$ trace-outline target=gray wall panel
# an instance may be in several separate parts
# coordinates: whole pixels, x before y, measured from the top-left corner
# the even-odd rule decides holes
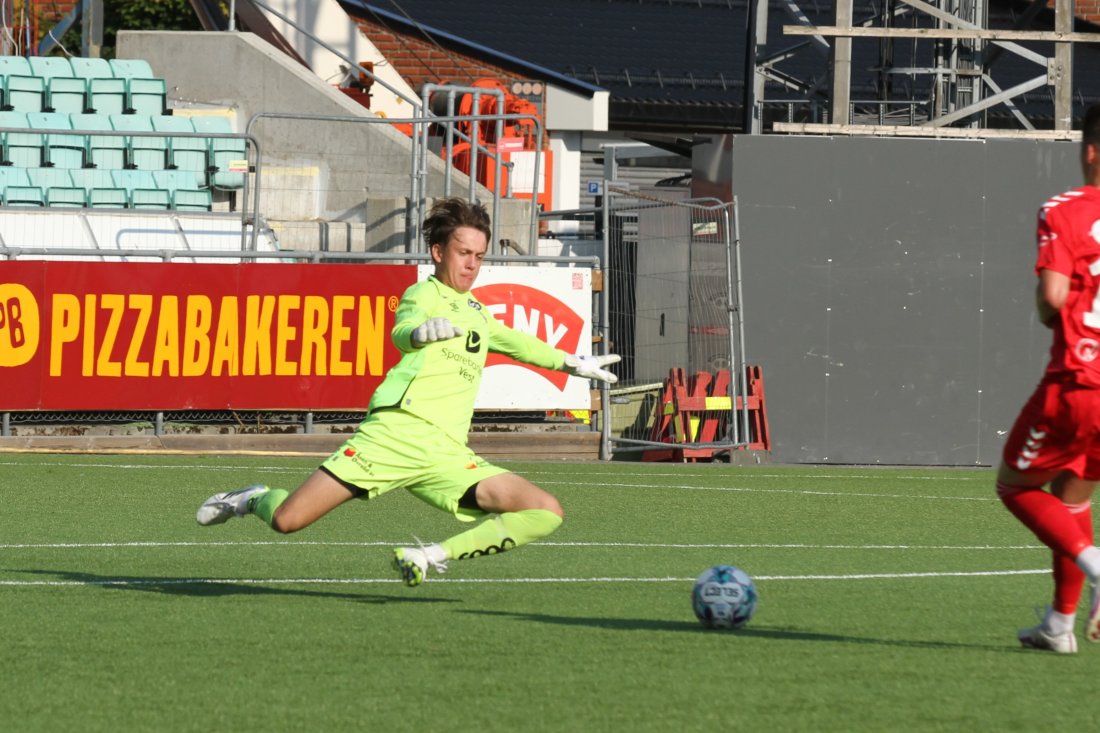
[[[1004,436],[1044,366],[1050,335],[1033,317],[1034,214],[1045,198],[1080,184],[1076,143],[1020,141],[946,141],[905,139],[734,136],[732,148],[732,187],[740,206],[748,362],[763,366],[775,459],[784,462],[986,465],[997,462]],[[697,194],[719,191],[722,182],[701,182]]]

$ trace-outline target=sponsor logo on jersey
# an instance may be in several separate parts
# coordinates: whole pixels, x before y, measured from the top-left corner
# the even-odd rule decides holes
[[[1100,220],[1096,220],[1098,221],[1094,221],[1090,229],[1090,235],[1094,241],[1100,244]]]

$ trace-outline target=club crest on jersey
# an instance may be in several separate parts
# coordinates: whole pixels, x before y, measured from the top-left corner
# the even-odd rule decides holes
[[[1077,342],[1074,348],[1076,356],[1083,362],[1088,363],[1096,360],[1100,353],[1100,343],[1093,339],[1085,338]]]
[[[481,337],[478,331],[472,330],[468,332],[466,342],[466,351],[469,353],[478,353],[481,348]]]
[[[481,303],[471,298],[467,302],[468,306],[478,311],[481,311],[482,307]]]

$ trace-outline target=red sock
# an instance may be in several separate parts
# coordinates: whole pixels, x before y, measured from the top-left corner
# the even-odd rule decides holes
[[[1073,559],[1083,550],[1091,545],[1091,534],[1083,531],[1077,519],[1060,499],[1041,489],[1032,487],[1015,487],[997,483],[997,494],[1009,511],[1036,535],[1038,539],[1057,553]]]
[[[1075,613],[1086,577],[1085,573],[1077,566],[1073,558],[1055,551],[1053,559],[1053,574],[1055,586],[1052,608],[1060,613],[1069,614]],[[1093,536],[1090,501],[1079,504],[1065,504],[1066,508],[1074,519],[1082,533],[1091,541]]]

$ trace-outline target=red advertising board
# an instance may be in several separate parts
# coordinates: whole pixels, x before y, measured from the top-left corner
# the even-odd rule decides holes
[[[386,372],[401,357],[389,338],[399,297],[417,278],[414,265],[93,263],[52,261],[0,261],[0,411],[30,410],[363,409]]]

